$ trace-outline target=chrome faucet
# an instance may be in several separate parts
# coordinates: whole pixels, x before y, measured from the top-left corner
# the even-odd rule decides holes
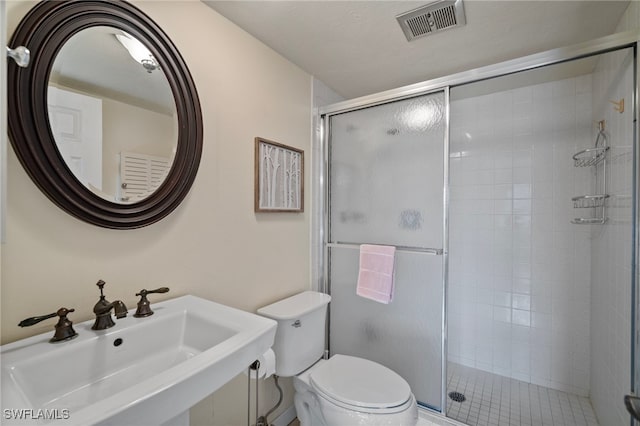
[[[115,324],[111,316],[111,309],[113,309],[117,319],[125,318],[127,314],[127,308],[123,302],[119,300],[112,302],[107,301],[103,293],[103,288],[105,284],[104,280],[99,280],[96,285],[100,288],[100,299],[94,306],[93,311],[96,316],[95,322],[91,329],[96,330],[103,330],[114,326]]]

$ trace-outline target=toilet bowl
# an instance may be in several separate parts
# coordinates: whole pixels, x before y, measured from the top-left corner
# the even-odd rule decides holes
[[[360,358],[336,354],[328,360],[320,360],[309,369],[293,378],[295,392],[294,401],[298,418],[302,425],[322,426],[331,425],[414,426],[417,422],[418,414],[416,401],[406,381],[391,370],[377,363]]]
[[[295,391],[294,402],[301,426],[381,425],[396,426],[415,426],[418,420],[418,413],[416,401],[407,382],[391,369],[367,359],[337,354],[327,360],[323,360],[326,328],[326,316],[327,306],[331,299],[329,295],[308,291],[290,297],[259,309],[258,314],[274,319],[278,322],[273,350],[276,356],[276,374],[283,377],[293,377]]]

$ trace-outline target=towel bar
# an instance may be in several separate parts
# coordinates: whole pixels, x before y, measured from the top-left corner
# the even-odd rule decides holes
[[[431,248],[418,247],[412,246],[395,246],[397,251],[414,252],[427,254],[434,255],[443,255],[443,249]],[[365,243],[357,244],[359,243],[343,242],[335,242],[333,243],[327,243],[327,246],[333,248],[344,248],[359,249],[361,244],[368,244],[372,243]],[[388,244],[380,244],[383,245],[390,245]]]

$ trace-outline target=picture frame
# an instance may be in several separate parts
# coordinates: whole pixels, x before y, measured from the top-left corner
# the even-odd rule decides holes
[[[304,151],[296,148],[259,137],[255,137],[255,176],[254,212],[304,212]]]

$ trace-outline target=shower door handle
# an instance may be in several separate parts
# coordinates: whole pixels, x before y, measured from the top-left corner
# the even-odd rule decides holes
[[[640,398],[634,395],[624,395],[624,403],[627,410],[630,414],[636,421],[640,421]]]

